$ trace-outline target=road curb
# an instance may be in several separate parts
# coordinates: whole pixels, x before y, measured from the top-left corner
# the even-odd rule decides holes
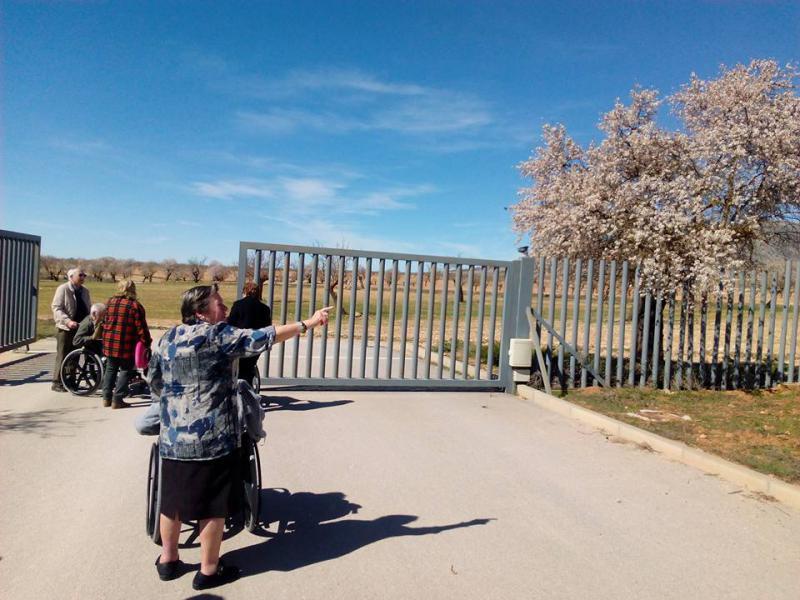
[[[752,491],[768,495],[793,508],[800,510],[800,487],[758,472],[674,440],[671,440],[571,403],[525,385],[520,385],[517,392],[519,396],[532,401],[540,407],[597,428],[622,439],[639,444],[646,444],[655,451],[675,460],[743,486]]]

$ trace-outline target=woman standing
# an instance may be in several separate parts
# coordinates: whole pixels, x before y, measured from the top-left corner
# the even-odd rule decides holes
[[[243,297],[233,303],[227,322],[234,327],[253,329],[263,328],[271,325],[271,309],[260,300],[260,286],[254,282],[248,281],[243,285]],[[254,381],[259,356],[240,358],[238,378],[250,383]]]
[[[129,374],[134,368],[134,355],[137,342],[142,341],[146,347],[150,346],[152,340],[146,320],[144,307],[137,301],[136,286],[131,279],[120,280],[117,293],[107,301],[102,337],[103,352],[108,358],[102,386],[104,406],[110,406],[114,409],[131,406],[122,400],[127,394]]]
[[[276,344],[327,322],[329,307],[319,310],[308,320],[276,327],[270,326],[259,329],[237,329],[226,323],[227,310],[216,285],[193,287],[183,294],[181,310],[182,324],[168,330],[159,341],[150,361],[148,376],[152,394],[160,403],[160,454],[162,458],[162,476],[160,530],[162,539],[162,552],[155,562],[159,578],[166,581],[181,576],[184,564],[179,560],[178,543],[181,520],[200,520],[201,566],[193,581],[193,589],[207,589],[233,581],[239,577],[239,568],[223,564],[219,557],[225,517],[238,509],[240,482],[240,444],[234,400],[237,387],[233,375],[233,360],[258,354]]]

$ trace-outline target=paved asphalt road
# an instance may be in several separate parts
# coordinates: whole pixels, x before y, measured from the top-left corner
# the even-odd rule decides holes
[[[508,395],[481,393],[282,392],[267,414],[268,439],[261,449],[265,530],[260,536],[241,531],[222,544],[227,559],[243,568],[244,578],[203,597],[342,599],[374,598],[559,599],[800,599],[800,512],[757,498],[720,479],[631,446],[610,442],[600,433]],[[144,533],[145,481],[150,439],[136,435],[131,422],[144,407],[114,411],[101,407],[99,397],[81,398],[55,393],[34,373],[25,384],[0,380],[0,596],[4,598],[194,598],[190,574],[168,584],[158,581],[153,564],[158,551]],[[200,551],[194,544],[182,551],[182,559],[197,565]]]

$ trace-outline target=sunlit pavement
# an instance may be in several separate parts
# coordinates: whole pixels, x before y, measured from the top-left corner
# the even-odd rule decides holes
[[[265,528],[259,536],[241,530],[222,544],[226,560],[243,568],[242,580],[211,592],[225,598],[547,598],[681,598],[762,598],[796,600],[800,581],[800,512],[762,500],[724,481],[632,446],[612,443],[601,434],[506,394],[435,392],[272,392],[266,420],[268,439],[260,449],[264,484],[262,516]],[[193,597],[190,572],[174,582],[159,582],[153,564],[159,550],[145,535],[145,480],[151,439],[138,436],[131,423],[147,402],[127,410],[102,409],[99,397],[82,398],[52,392],[48,382],[17,384],[3,380],[0,390],[0,594],[4,598],[180,598]],[[199,561],[199,547],[183,548],[181,558],[195,566]]]

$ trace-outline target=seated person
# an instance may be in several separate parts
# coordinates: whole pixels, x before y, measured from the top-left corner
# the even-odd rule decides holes
[[[90,314],[81,321],[76,331],[73,341],[74,346],[79,347],[84,347],[89,350],[98,354],[102,354],[102,334],[103,320],[106,310],[105,304],[101,303],[94,303],[90,309]]]

